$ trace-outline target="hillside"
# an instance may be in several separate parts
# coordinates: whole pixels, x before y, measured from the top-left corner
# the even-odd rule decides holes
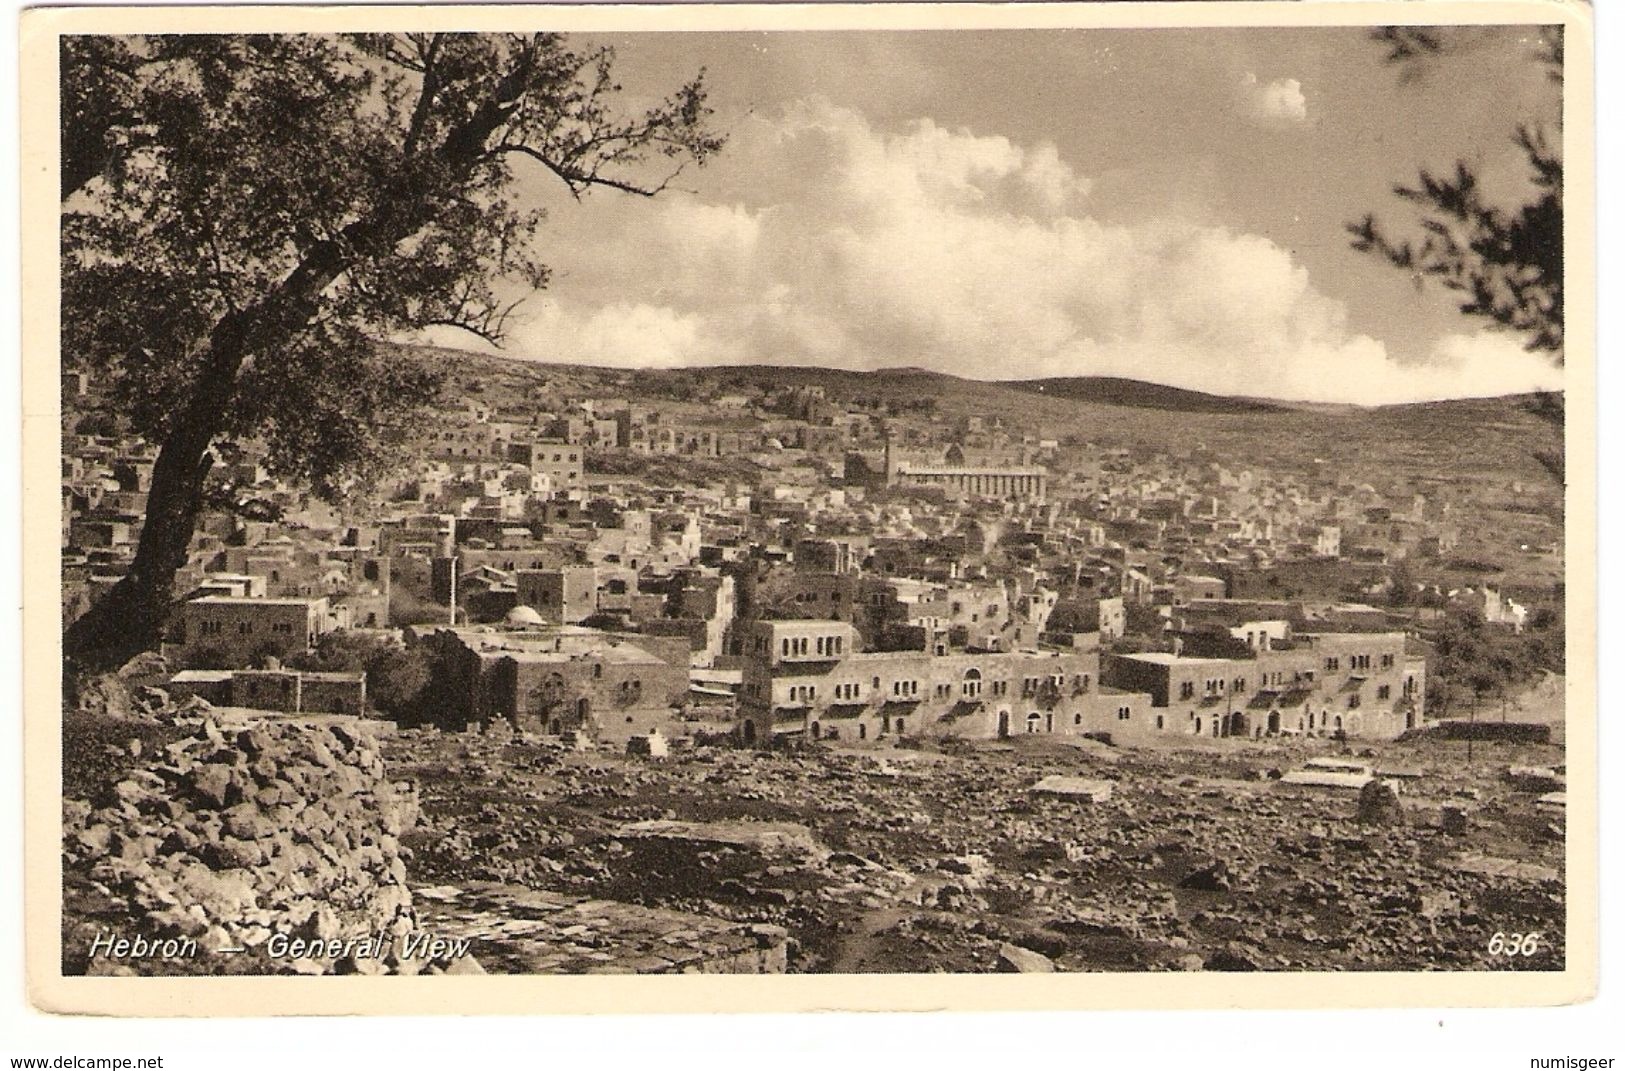
[[[1520,395],[1365,408],[1230,398],[1132,380],[1097,377],[1005,382],[974,380],[908,367],[866,371],[797,366],[760,365],[634,370],[529,360],[440,348],[410,347],[405,350],[447,373],[447,398],[476,393],[487,400],[537,403],[542,395],[615,397],[676,403],[684,418],[707,424],[738,422],[743,414],[719,412],[705,400],[716,394],[818,384],[832,401],[876,410],[918,413],[946,423],[975,415],[1037,437],[1184,454],[1196,452],[1279,468],[1305,470],[1327,465],[1368,480],[1376,468],[1450,481],[1504,475],[1542,487],[1549,478],[1532,454],[1553,445],[1554,430],[1527,410],[1529,397]]]
[[[1185,412],[1241,413],[1246,412],[1280,412],[1289,407],[1273,402],[1249,398],[1229,397],[1119,377],[1084,376],[1004,382],[1000,385],[1048,396],[1081,400],[1103,404]]]

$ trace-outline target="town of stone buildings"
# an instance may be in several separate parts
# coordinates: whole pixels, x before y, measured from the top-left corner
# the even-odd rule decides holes
[[[258,754],[297,725],[327,726],[339,744],[319,751],[386,777],[387,919],[480,935],[466,963],[388,962],[390,972],[1320,969],[1482,967],[1484,928],[1545,933],[1534,966],[1562,960],[1561,665],[1531,666],[1487,684],[1455,656],[1463,629],[1510,649],[1561,627],[1562,538],[1558,489],[1526,460],[1518,433],[1481,431],[1517,408],[1494,400],[1334,412],[1267,405],[1158,410],[1038,396],[925,374],[706,369],[644,374],[411,350],[454,369],[435,415],[390,443],[394,473],[340,508],[317,502],[269,474],[251,441],[217,464],[241,508],[208,513],[196,531],[163,651],[130,671],[122,700],[98,692],[106,713],[151,718],[182,757],[157,775],[216,803],[230,835],[190,880],[213,881],[282,860],[274,828],[237,830],[231,816],[264,794],[289,819],[270,771],[211,773],[206,740],[233,738]],[[64,374],[63,616],[72,621],[122,574],[140,533],[154,450],[124,434],[90,373]],[[121,826],[158,788],[134,785],[129,812],[83,810],[69,854],[99,901],[156,878],[130,867],[149,843]],[[277,927],[212,908],[189,922],[173,907],[154,914],[173,930],[258,947]],[[288,908],[311,937],[377,926],[305,899]],[[352,956],[319,969],[384,971]]]

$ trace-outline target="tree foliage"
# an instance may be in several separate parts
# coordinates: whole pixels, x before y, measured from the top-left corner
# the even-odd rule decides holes
[[[534,252],[543,210],[523,202],[515,185],[522,169],[540,169],[577,197],[598,186],[652,197],[688,162],[703,162],[723,144],[709,129],[704,87],[698,78],[643,113],[620,115],[610,50],[576,51],[557,35],[408,34],[345,36],[290,35],[135,38],[72,37],[63,39],[63,352],[106,377],[137,434],[160,446],[141,540],[129,574],[66,637],[70,656],[124,653],[155,643],[197,518],[215,443],[262,442],[270,469],[332,499],[365,483],[382,460],[381,437],[434,395],[435,380],[418,365],[398,360],[387,341],[430,327],[454,327],[500,343],[514,305],[504,295],[545,286],[549,274]]]
[[[1547,80],[1559,93],[1552,120],[1518,124],[1510,137],[1526,162],[1533,198],[1514,206],[1494,204],[1485,194],[1479,174],[1464,160],[1446,174],[1422,169],[1415,183],[1395,185],[1395,195],[1416,208],[1418,232],[1399,238],[1372,214],[1348,225],[1355,250],[1376,255],[1411,275],[1418,286],[1431,279],[1459,295],[1458,307],[1464,315],[1479,317],[1522,337],[1528,350],[1547,353],[1561,365],[1564,353],[1562,100],[1564,57],[1562,27],[1541,27],[1533,59],[1545,68]],[[1381,27],[1371,33],[1390,63],[1399,67],[1403,78],[1416,78],[1436,56],[1472,52],[1494,28]],[[1530,400],[1526,409],[1561,433],[1566,417],[1562,395],[1543,391]],[[1531,451],[1535,459],[1560,485],[1566,478],[1565,455],[1560,442]]]
[[[1488,624],[1476,613],[1456,611],[1446,616],[1432,637],[1434,657],[1429,666],[1428,701],[1435,717],[1448,715],[1463,702],[1480,702],[1491,696],[1505,698],[1538,678],[1543,672],[1564,673],[1564,634],[1561,611],[1550,607],[1532,617],[1530,626],[1520,633]]]
[[[1563,170],[1560,117],[1552,123],[1521,123],[1511,137],[1527,164],[1534,198],[1516,206],[1497,205],[1486,197],[1479,174],[1464,160],[1446,174],[1422,169],[1415,183],[1395,185],[1394,194],[1417,209],[1419,233],[1397,238],[1371,214],[1348,226],[1356,250],[1381,256],[1422,283],[1430,278],[1460,295],[1460,312],[1486,319],[1523,337],[1529,349],[1548,352],[1561,362],[1563,349]],[[1412,70],[1417,62],[1452,50],[1450,31],[1441,28],[1389,27],[1374,31],[1374,38],[1386,48],[1388,60]],[[1537,60],[1546,66],[1549,79],[1560,89],[1563,75],[1563,47],[1560,27],[1543,30]]]
[[[410,722],[417,720],[423,696],[431,680],[431,661],[421,648],[407,647],[364,633],[338,630],[324,635],[312,651],[290,656],[286,663],[293,669],[323,672],[365,672],[368,700],[374,708],[398,720]]]

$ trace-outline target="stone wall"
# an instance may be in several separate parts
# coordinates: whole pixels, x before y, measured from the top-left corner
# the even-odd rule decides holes
[[[97,974],[417,973],[429,962],[399,959],[397,938],[413,932],[415,920],[399,836],[418,818],[415,788],[390,782],[375,743],[365,731],[352,726],[263,722],[232,728],[211,715],[184,735],[128,767],[93,800],[64,800],[64,972]],[[357,940],[341,955],[287,955],[277,945],[291,941]],[[172,950],[173,955],[119,955],[120,948]],[[150,946],[111,944],[139,938]]]

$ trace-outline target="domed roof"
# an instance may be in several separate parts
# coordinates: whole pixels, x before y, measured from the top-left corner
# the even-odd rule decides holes
[[[516,626],[538,626],[546,623],[537,610],[527,605],[520,604],[514,607],[506,614],[504,620],[505,624]]]

